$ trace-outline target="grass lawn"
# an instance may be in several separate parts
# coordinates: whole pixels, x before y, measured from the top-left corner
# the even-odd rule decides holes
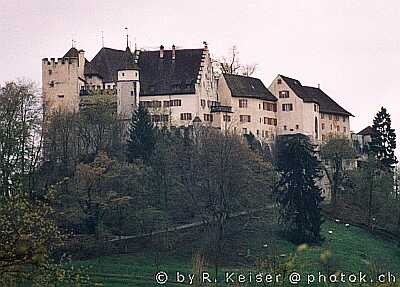
[[[261,270],[255,263],[261,261],[268,262],[275,258],[282,262],[287,262],[290,255],[294,256],[293,268],[303,274],[309,272],[315,273],[326,270],[332,271],[353,272],[363,271],[372,274],[378,271],[389,271],[395,274],[400,270],[400,251],[394,243],[385,241],[357,227],[347,227],[342,223],[328,221],[324,223],[322,230],[325,241],[321,246],[311,246],[306,251],[299,253],[296,246],[278,236],[278,225],[265,223],[262,216],[243,224],[233,224],[227,235],[229,239],[226,248],[224,270],[247,271],[257,272]],[[94,281],[100,283],[98,286],[122,287],[129,286],[161,286],[156,284],[153,278],[158,269],[167,272],[173,280],[175,272],[190,273],[192,269],[192,250],[196,250],[202,241],[200,233],[197,239],[167,255],[155,256],[154,252],[145,250],[140,254],[102,257],[92,260],[77,262],[75,264],[86,268]],[[321,266],[320,261],[320,255],[327,249],[331,250],[332,256],[329,262],[329,266]],[[168,283],[162,286],[184,286],[182,284]],[[205,271],[213,273],[213,266],[208,266]],[[252,285],[239,285],[243,286],[254,286]]]

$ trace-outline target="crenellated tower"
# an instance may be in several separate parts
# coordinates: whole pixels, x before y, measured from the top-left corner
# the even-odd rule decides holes
[[[84,73],[85,59],[83,50],[78,50],[73,47],[61,58],[56,59],[54,58],[46,58],[42,59],[42,89],[45,112],[51,113],[57,110],[62,110],[72,112],[78,111],[80,99],[79,92],[84,84]]]

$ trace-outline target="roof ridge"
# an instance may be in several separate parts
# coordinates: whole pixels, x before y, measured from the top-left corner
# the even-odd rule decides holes
[[[104,49],[105,50],[111,50],[115,51],[124,52],[124,50],[117,49],[108,47],[102,47],[99,51],[99,52]]]
[[[260,78],[258,78],[250,76],[236,74],[228,73],[221,73],[224,75],[234,76],[247,78],[252,79],[254,79],[262,81]]]
[[[289,80],[296,81],[302,86],[303,86],[299,80],[295,78],[293,78],[280,74],[277,75],[280,76]]]
[[[230,74],[225,72],[223,75],[225,79],[228,88],[231,92],[231,96],[236,97],[255,98],[269,101],[277,101],[277,99],[265,85],[261,79],[247,76]]]
[[[185,48],[183,49],[175,49],[176,52],[181,51],[191,51],[191,50],[193,51],[204,50],[204,48]],[[143,50],[137,49],[140,50],[142,52],[159,52],[159,49],[153,50]],[[172,51],[172,49],[164,49],[164,52],[168,51]]]

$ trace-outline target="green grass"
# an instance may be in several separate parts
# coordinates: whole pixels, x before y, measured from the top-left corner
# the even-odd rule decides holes
[[[260,270],[254,265],[257,260],[268,261],[274,256],[284,263],[291,254],[295,256],[294,265],[295,269],[302,272],[334,271],[353,272],[363,271],[367,272],[384,271],[390,271],[396,274],[400,269],[400,252],[395,243],[385,241],[381,238],[377,237],[362,229],[355,227],[347,227],[343,224],[329,221],[323,224],[322,233],[326,240],[321,246],[311,246],[307,251],[298,253],[296,246],[277,235],[279,229],[278,225],[265,223],[261,217],[253,220],[245,225],[239,223],[229,230],[227,235],[229,239],[224,256],[224,270],[250,270],[255,271]],[[161,286],[155,284],[153,277],[158,270],[162,270],[174,275],[176,271],[191,272],[192,266],[191,262],[192,250],[196,250],[203,240],[200,233],[197,239],[167,255],[156,256],[151,250],[146,250],[139,254],[102,257],[75,263],[86,268],[94,281],[103,284],[98,286],[122,287],[129,286]],[[320,255],[327,249],[331,250],[332,256],[328,267],[320,265]],[[211,273],[215,270],[211,265],[205,269]],[[170,283],[162,286],[184,286],[181,284],[174,284]],[[264,247],[265,243],[269,247]],[[332,234],[327,233],[331,230]]]

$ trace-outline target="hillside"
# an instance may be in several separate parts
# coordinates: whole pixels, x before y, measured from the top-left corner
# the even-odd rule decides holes
[[[301,274],[323,272],[332,272],[336,271],[353,272],[363,271],[372,276],[378,272],[391,272],[395,274],[400,268],[400,252],[394,243],[385,241],[357,227],[347,227],[342,223],[327,221],[323,226],[322,232],[326,239],[322,246],[311,246],[307,250],[299,252],[296,246],[286,241],[279,236],[277,225],[263,222],[262,217],[253,219],[245,224],[239,224],[229,231],[229,240],[226,247],[224,270],[246,272],[250,270],[255,273],[261,270],[268,270],[272,263],[280,262],[290,266],[293,257],[293,268]],[[177,271],[190,273],[192,269],[192,252],[204,238],[200,237],[187,246],[182,246],[174,252],[167,254],[155,254],[150,249],[137,254],[103,257],[87,261],[79,262],[75,265],[84,266],[95,281],[106,286],[118,287],[127,286],[157,286],[153,278],[156,271],[161,270],[166,271],[171,276]],[[321,264],[321,256],[327,250],[331,250],[332,256],[327,264]],[[210,273],[214,272],[214,266],[209,266],[204,269]],[[167,284],[163,286],[182,286],[182,284]],[[263,262],[263,268],[258,264],[254,262]]]

